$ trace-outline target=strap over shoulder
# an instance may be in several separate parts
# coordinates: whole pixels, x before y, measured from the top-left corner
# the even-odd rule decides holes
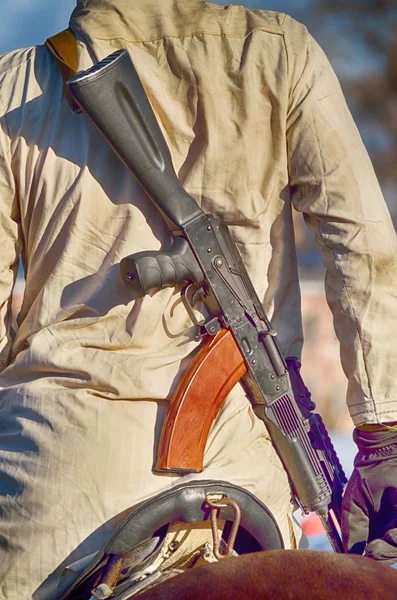
[[[77,74],[78,62],[78,52],[77,41],[71,29],[69,28],[47,39],[45,44],[55,58],[64,83],[64,94],[70,106],[73,111],[79,111],[79,108],[73,99],[66,85],[66,81]]]

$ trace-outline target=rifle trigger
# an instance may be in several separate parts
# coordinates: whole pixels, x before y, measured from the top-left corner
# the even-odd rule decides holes
[[[200,287],[193,294],[191,302],[192,306],[196,306],[195,305],[201,296],[206,296],[202,287]]]

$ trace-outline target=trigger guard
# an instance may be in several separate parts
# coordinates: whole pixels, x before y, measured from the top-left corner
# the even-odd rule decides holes
[[[186,284],[181,291],[181,298],[184,306],[194,326],[198,327],[200,329],[205,323],[205,318],[203,317],[200,321],[197,319],[193,309],[194,306],[198,297],[203,294],[202,288],[197,289],[195,285],[191,283]],[[188,295],[189,289],[197,290],[193,294],[191,302],[189,300]]]

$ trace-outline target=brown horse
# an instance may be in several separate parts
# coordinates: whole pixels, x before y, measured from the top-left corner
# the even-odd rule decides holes
[[[139,600],[268,600],[332,600],[397,600],[397,572],[389,567],[363,557],[305,550],[275,550],[244,555],[237,558],[229,558],[219,562],[192,569],[165,581],[138,595]]]

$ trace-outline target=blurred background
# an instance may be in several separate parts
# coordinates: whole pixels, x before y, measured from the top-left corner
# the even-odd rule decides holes
[[[306,25],[325,50],[339,77],[349,105],[374,165],[395,224],[397,218],[397,0],[355,0],[351,3],[344,0],[245,0],[237,3],[256,9],[268,9],[288,13]],[[306,382],[328,427],[334,431],[334,439],[348,439],[352,426],[345,404],[346,380],[339,363],[339,350],[333,329],[330,312],[324,298],[324,276],[320,254],[313,236],[296,214],[296,232],[303,301],[305,340],[303,371]],[[0,53],[14,49],[42,43],[46,38],[67,26],[70,13],[75,5],[75,0],[64,0],[58,3],[47,0],[2,0],[0,29]],[[17,311],[23,291],[23,282],[20,277],[15,292],[14,304]],[[340,447],[343,461],[347,443],[347,461],[351,464],[352,447],[347,442]],[[221,0],[217,4],[229,4]]]

